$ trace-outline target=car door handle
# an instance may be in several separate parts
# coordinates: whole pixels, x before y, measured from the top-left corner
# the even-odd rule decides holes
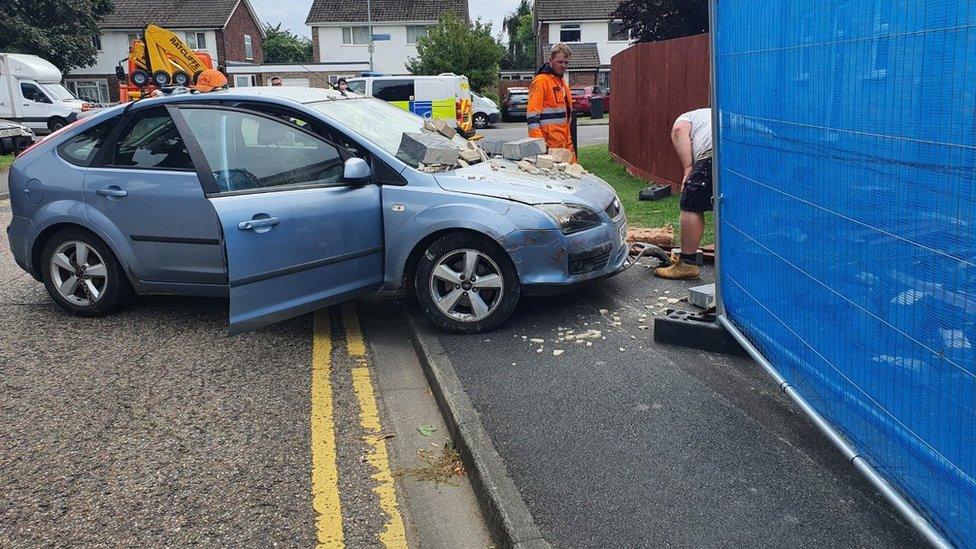
[[[271,217],[267,218],[253,219],[239,222],[238,227],[241,230],[250,230],[268,227],[273,227],[279,223],[279,218],[275,217]]]
[[[116,186],[109,186],[111,187],[96,190],[96,194],[100,196],[120,198],[127,196],[127,191],[120,188]]]

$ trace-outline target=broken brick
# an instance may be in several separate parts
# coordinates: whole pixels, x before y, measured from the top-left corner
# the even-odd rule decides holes
[[[512,141],[504,143],[502,153],[505,158],[512,160],[520,160],[528,157],[546,153],[546,145],[544,140],[540,138],[526,138],[515,141]]]

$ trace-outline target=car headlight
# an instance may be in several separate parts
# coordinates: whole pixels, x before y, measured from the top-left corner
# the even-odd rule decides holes
[[[541,204],[536,207],[546,212],[556,223],[563,234],[568,235],[597,227],[601,224],[601,220],[596,212],[584,206],[571,204]]]

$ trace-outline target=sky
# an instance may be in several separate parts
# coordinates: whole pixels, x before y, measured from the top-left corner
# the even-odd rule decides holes
[[[282,22],[282,28],[290,29],[293,33],[310,38],[310,28],[304,24],[313,0],[249,0],[254,8],[262,22],[274,25]],[[497,36],[506,13],[516,10],[520,0],[468,0],[470,15],[473,21],[479,17],[485,22],[491,21],[493,35]],[[348,0],[353,1],[365,2],[365,0]]]

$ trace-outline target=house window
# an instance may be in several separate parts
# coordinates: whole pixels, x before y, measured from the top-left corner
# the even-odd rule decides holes
[[[568,24],[560,24],[560,42],[568,43],[573,42],[581,42],[581,25],[577,23],[572,23]]]
[[[342,27],[342,43],[344,46],[359,45],[365,45],[369,43],[369,28],[366,26],[357,26],[355,27]]]
[[[132,42],[138,39],[142,40],[141,39],[141,37],[139,33],[128,33],[126,34],[127,46],[131,46]]]
[[[407,44],[412,45],[417,43],[417,38],[427,35],[429,27],[425,25],[408,25],[406,28]]]
[[[106,79],[80,79],[76,80],[66,80],[65,85],[72,94],[80,99],[91,103],[102,104],[109,103],[110,99],[109,94],[108,84]]]
[[[629,30],[622,21],[612,21],[608,23],[608,41],[629,41],[631,38]]]
[[[255,85],[255,76],[251,74],[239,74],[234,76],[234,87],[250,87]]]
[[[253,60],[253,55],[252,40],[250,35],[244,34],[244,40],[245,60]]]
[[[100,52],[102,51],[101,36],[96,34],[92,36],[92,44],[96,51]]]
[[[204,32],[189,31],[185,33],[185,43],[190,49],[199,50],[203,50],[207,49],[206,38],[206,33]],[[245,44],[247,44],[247,39],[245,39]]]

